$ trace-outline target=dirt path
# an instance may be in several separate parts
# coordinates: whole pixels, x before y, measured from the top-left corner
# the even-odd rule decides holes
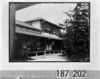
[[[67,59],[60,53],[58,54],[49,54],[38,56],[34,56],[30,57],[31,59],[27,61],[67,61]]]

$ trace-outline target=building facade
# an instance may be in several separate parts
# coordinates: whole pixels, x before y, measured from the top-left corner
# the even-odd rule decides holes
[[[17,21],[16,19],[15,24],[15,55],[17,59],[20,58],[26,58],[30,56],[44,55],[46,54],[61,53],[62,51],[61,47],[62,43],[62,38],[60,36],[62,27],[56,25],[52,23],[47,21],[48,20],[40,19],[35,19],[37,20],[33,20],[25,22]]]

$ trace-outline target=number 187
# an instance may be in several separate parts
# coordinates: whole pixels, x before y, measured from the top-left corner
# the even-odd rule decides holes
[[[69,70],[57,70],[56,73],[57,78],[58,77],[69,78]]]

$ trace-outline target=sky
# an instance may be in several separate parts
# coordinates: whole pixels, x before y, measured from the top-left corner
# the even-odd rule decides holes
[[[23,22],[26,21],[32,20],[42,17],[40,18],[46,19],[46,20],[51,22],[57,25],[59,25],[59,23],[63,23],[65,20],[66,19],[70,18],[65,14],[65,12],[69,12],[69,10],[73,10],[75,8],[76,4],[77,3],[55,3],[57,4],[51,3],[41,3],[43,4],[38,4],[27,7],[23,9],[17,10],[16,13],[16,18],[15,16],[16,20],[23,21]]]

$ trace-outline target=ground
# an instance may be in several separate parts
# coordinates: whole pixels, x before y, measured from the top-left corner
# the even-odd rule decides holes
[[[33,56],[29,58],[30,59],[26,61],[66,61],[68,60],[64,57],[66,56],[64,56],[60,53],[56,54],[49,54],[37,56]]]

